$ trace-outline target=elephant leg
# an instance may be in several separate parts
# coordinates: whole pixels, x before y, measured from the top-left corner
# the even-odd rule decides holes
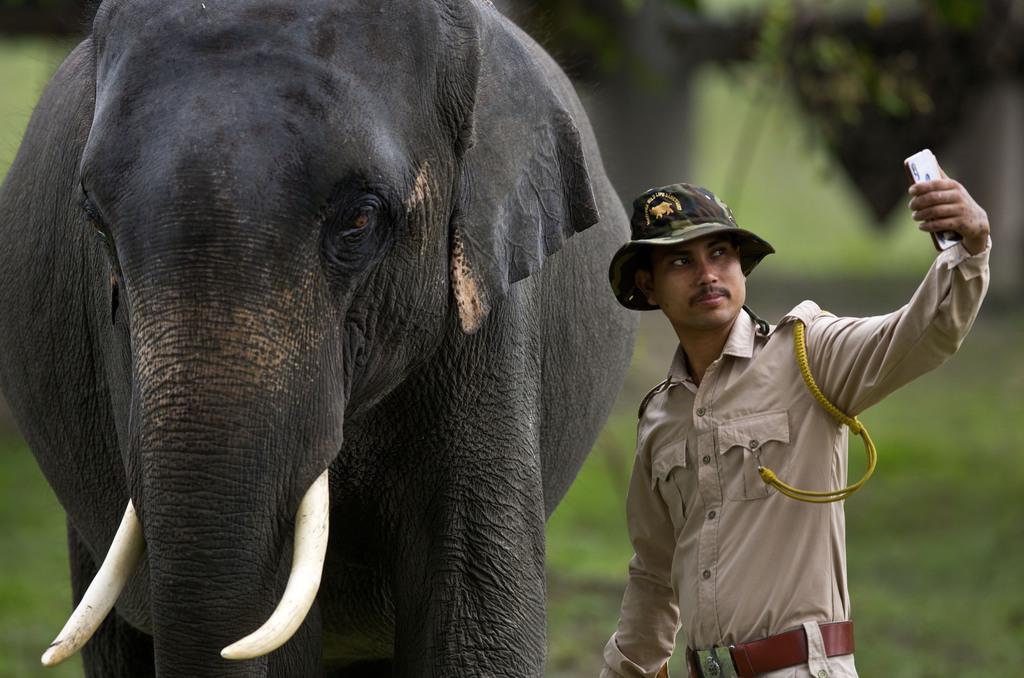
[[[338,669],[327,672],[325,678],[390,678],[393,674],[393,664],[391,660],[385,660],[361,662],[348,666],[343,669]]]
[[[152,638],[131,626],[113,610],[81,651],[86,678],[142,678],[155,677],[155,669]],[[78,604],[99,569],[70,521],[67,526],[72,589],[74,604]]]
[[[421,467],[420,474],[433,476],[421,486],[431,490],[402,520],[408,524],[400,531],[408,537],[396,560],[396,676],[543,676],[546,640],[544,554],[544,508],[537,456],[526,450],[509,452],[505,443],[473,449],[468,443],[459,447],[459,465],[431,464],[429,469]]]

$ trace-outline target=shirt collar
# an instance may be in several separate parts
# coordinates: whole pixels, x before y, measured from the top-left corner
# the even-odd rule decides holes
[[[755,322],[745,310],[741,310],[732,327],[721,354],[739,358],[750,358],[753,354],[753,350],[755,338]],[[684,352],[681,344],[678,345],[669,370],[668,379],[673,382],[692,382],[692,378],[687,368]]]

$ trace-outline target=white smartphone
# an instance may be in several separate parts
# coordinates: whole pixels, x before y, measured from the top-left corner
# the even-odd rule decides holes
[[[941,178],[936,157],[929,149],[924,149],[905,159],[904,167],[911,184]],[[939,251],[955,246],[962,238],[961,234],[951,231],[931,232],[932,242]]]

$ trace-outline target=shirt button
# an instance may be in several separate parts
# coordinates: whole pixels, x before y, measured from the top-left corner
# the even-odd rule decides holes
[[[705,580],[710,578],[711,574],[710,570],[704,570],[702,574],[702,576]]]
[[[709,464],[712,458],[708,455],[704,455],[706,456],[703,456],[702,460],[704,464]]]
[[[701,407],[696,410],[696,413],[698,417],[703,417],[706,413],[706,409],[703,407]]]
[[[824,669],[822,669],[817,672],[817,678],[828,678],[828,671]]]
[[[714,519],[716,516],[716,512],[712,510],[713,511],[709,511],[708,515],[708,519]]]
[[[749,441],[749,446],[751,450],[755,450],[757,449],[759,445],[759,441],[755,439],[753,439]]]

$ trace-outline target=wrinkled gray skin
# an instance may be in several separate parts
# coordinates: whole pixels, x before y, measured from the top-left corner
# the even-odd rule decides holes
[[[537,46],[486,3],[457,0],[374,2],[246,0],[177,3],[108,0],[100,8],[90,36],[73,51],[46,89],[0,195],[0,383],[35,456],[65,509],[76,602],[103,560],[129,496],[137,507],[147,544],[143,565],[84,654],[87,676],[540,676],[545,655],[543,523],[566,491],[607,415],[630,356],[634,322],[607,290],[606,267],[614,248],[626,238],[625,215],[606,177],[585,115],[564,75]],[[220,659],[219,650],[260,626],[276,605],[288,575],[295,508],[311,482],[330,466],[331,524],[329,551],[319,598],[295,638],[267,657],[238,663]]]

